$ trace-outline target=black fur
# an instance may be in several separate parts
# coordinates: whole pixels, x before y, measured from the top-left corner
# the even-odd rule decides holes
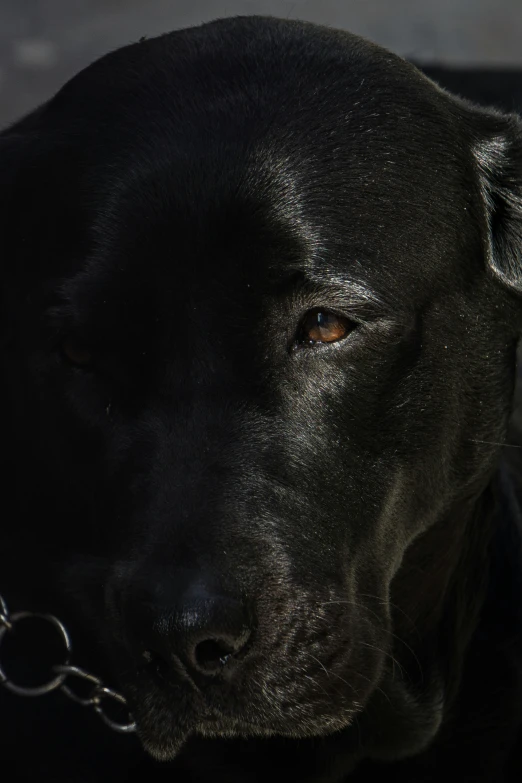
[[[12,609],[54,612],[71,628],[75,660],[125,691],[137,719],[140,739],[117,736],[60,694],[28,702],[0,690],[1,765],[16,764],[17,780],[93,780],[266,781],[277,773],[288,781],[332,783],[373,779],[499,781],[519,779],[522,712],[521,525],[515,448],[502,450],[512,403],[518,337],[521,329],[522,125],[517,115],[484,110],[448,93],[400,58],[353,35],[299,22],[254,17],[223,20],[126,47],[103,58],[72,79],[54,98],[0,136],[0,253],[2,261],[2,473],[4,481],[0,590]],[[192,615],[199,630],[210,625],[216,595],[241,614],[232,632],[231,608],[219,627],[240,644],[213,677],[180,663]],[[351,323],[345,340],[312,346],[300,340],[304,315],[316,309],[335,313]],[[64,342],[71,336],[96,357],[92,368],[73,367],[64,358]],[[19,651],[9,663],[14,680],[31,667]],[[149,648],[163,660],[146,662]]]

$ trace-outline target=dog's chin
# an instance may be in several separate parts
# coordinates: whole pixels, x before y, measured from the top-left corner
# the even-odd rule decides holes
[[[251,700],[235,701],[208,687],[203,694],[186,676],[162,688],[143,670],[137,681],[127,682],[124,690],[137,725],[138,736],[144,748],[154,759],[163,761],[175,759],[191,736],[207,739],[264,739],[272,737],[299,739],[326,736],[349,728],[364,708],[365,699],[353,703],[350,693],[336,703],[334,699],[325,701],[321,691],[321,702],[317,701],[317,691],[288,694],[283,701],[261,699],[256,705]]]
[[[162,762],[172,761],[181,751],[193,732],[183,732],[183,730],[174,730],[170,733],[168,738],[162,737],[161,738],[142,730],[138,729],[138,735],[143,748],[151,757],[157,761]]]
[[[229,719],[217,719],[211,722],[207,720],[193,724],[190,729],[179,724],[171,723],[167,736],[164,725],[159,731],[151,730],[150,724],[147,728],[138,727],[138,735],[145,751],[157,761],[172,761],[181,751],[191,736],[197,736],[207,739],[237,739],[270,738],[281,734],[277,730]]]
[[[191,736],[198,736],[205,739],[244,739],[265,739],[273,737],[282,737],[297,739],[325,736],[348,728],[355,720],[355,716],[358,711],[354,709],[352,713],[337,717],[324,717],[302,725],[289,723],[285,724],[275,720],[273,725],[264,725],[232,717],[207,714],[204,719],[195,717],[191,720],[179,715],[166,717],[161,711],[157,713],[151,712],[142,720],[137,721],[138,735],[145,750],[157,761],[171,761],[178,755]]]

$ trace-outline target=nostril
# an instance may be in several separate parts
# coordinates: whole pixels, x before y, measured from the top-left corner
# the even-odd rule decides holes
[[[236,638],[226,639],[213,638],[204,640],[198,643],[194,648],[193,659],[200,670],[206,673],[216,672],[224,666],[232,656],[236,659],[240,660],[246,655],[249,646],[250,630],[245,630],[241,635]]]
[[[209,639],[201,642],[195,647],[195,658],[197,665],[206,671],[215,671],[225,664],[234,651],[233,647],[221,641],[213,639]]]
[[[174,682],[187,675],[198,675],[197,682],[203,686],[206,677],[210,681],[222,672],[225,679],[234,676],[238,665],[247,655],[252,646],[255,627],[251,607],[244,599],[240,600],[223,595],[211,593],[197,582],[182,590],[175,582],[158,595],[151,590],[138,593],[137,598],[132,591],[125,598],[125,619],[127,623],[129,645],[137,659],[137,668],[143,675],[168,682]]]

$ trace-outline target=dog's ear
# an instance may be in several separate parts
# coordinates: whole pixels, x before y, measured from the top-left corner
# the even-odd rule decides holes
[[[487,222],[487,263],[490,271],[506,288],[522,296],[522,119],[514,114],[505,115],[498,112],[473,109],[474,128],[472,148],[478,169],[479,180]]]

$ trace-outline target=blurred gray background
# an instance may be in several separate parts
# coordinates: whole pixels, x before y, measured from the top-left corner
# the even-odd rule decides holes
[[[32,108],[55,92],[69,77],[100,55],[116,47],[136,40],[143,35],[151,36],[179,27],[197,24],[213,18],[241,14],[265,14],[306,19],[351,30],[386,46],[400,54],[424,62],[469,65],[522,66],[522,0],[0,0],[0,127]]]

